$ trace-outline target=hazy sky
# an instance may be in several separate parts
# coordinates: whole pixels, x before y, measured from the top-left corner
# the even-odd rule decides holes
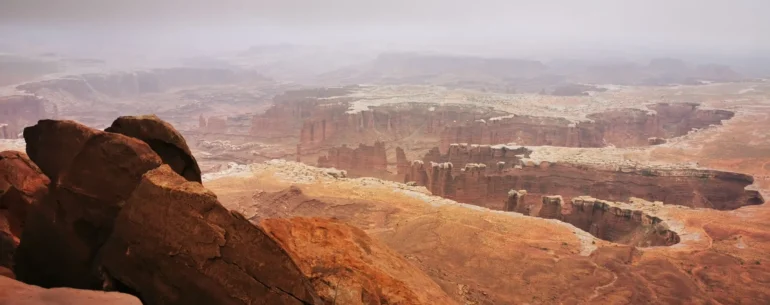
[[[45,41],[55,36],[55,41],[97,41],[107,44],[122,43],[128,46],[135,44],[163,46],[230,47],[237,48],[257,43],[290,42],[322,43],[355,42],[363,43],[466,46],[470,48],[525,49],[592,48],[643,48],[724,52],[770,50],[770,0],[457,0],[251,0],[0,0],[0,34],[12,38],[26,37]]]

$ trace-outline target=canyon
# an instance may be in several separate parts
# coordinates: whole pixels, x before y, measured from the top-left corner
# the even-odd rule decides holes
[[[336,87],[319,88],[282,79],[249,65],[219,65],[96,72],[69,70],[0,89],[10,93],[0,98],[0,150],[12,150],[0,153],[0,276],[18,279],[0,283],[34,297],[67,291],[148,304],[596,304],[768,304],[769,232],[765,221],[770,215],[765,199],[770,192],[769,84],[763,81],[719,82],[742,78],[718,66],[695,67],[660,59],[647,65],[592,67],[593,71],[550,75],[560,68],[527,60],[487,60],[403,55],[375,58],[373,74],[349,75],[372,82],[335,82],[336,73],[326,75]],[[628,79],[612,78],[612,83],[582,82],[591,78],[602,79],[615,73]],[[614,85],[660,82],[661,86]]]
[[[661,144],[669,139],[683,136],[694,130],[709,128],[732,118],[734,113],[726,110],[705,109],[696,103],[664,103],[648,104],[643,109],[633,108],[621,108],[610,111],[587,113],[583,119],[576,121],[563,118],[513,114],[490,107],[459,103],[455,104],[448,103],[438,104],[403,101],[369,105],[354,98],[357,87],[346,87],[335,90],[319,91],[296,91],[277,96],[273,100],[273,105],[262,114],[255,115],[251,122],[250,136],[273,143],[292,143],[300,145],[300,154],[313,157],[325,150],[343,145],[351,146],[372,143],[372,139],[387,142],[413,150],[427,150],[438,141],[440,152],[446,152],[452,143],[484,144],[488,145],[514,143],[518,145],[580,147],[635,147]]]
[[[309,217],[335,217],[341,221],[363,229],[392,248],[426,273],[459,303],[502,304],[533,302],[548,304],[569,300],[579,303],[605,302],[610,303],[706,302],[714,300],[760,304],[770,297],[762,288],[766,271],[764,237],[767,231],[762,219],[768,215],[764,205],[741,208],[746,212],[688,208],[634,199],[621,203],[578,196],[567,202],[546,195],[553,208],[528,217],[516,212],[496,211],[435,196],[422,187],[371,178],[345,178],[330,170],[284,160],[274,160],[242,167],[226,175],[204,180],[207,186],[215,190],[224,205],[255,221],[266,218]],[[754,294],[746,297],[736,295],[735,290]],[[737,279],[740,273],[745,274],[744,283]],[[726,269],[713,270],[714,263]],[[500,283],[502,276],[510,279]],[[739,212],[742,217],[730,217]],[[553,287],[546,292],[542,287]]]

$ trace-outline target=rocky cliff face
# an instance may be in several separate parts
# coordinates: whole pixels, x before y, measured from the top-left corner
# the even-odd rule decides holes
[[[472,121],[481,118],[505,114],[487,108],[456,105],[422,104],[410,103],[366,107],[365,109],[354,109],[351,97],[335,96],[325,91],[300,91],[287,93],[274,98],[274,105],[263,114],[255,116],[252,120],[251,135],[270,139],[299,137],[299,142],[305,150],[311,150],[344,144],[353,145],[373,139],[393,141],[410,137],[426,138],[437,142],[441,132],[445,127]],[[340,96],[348,92],[340,89]]]
[[[317,160],[318,167],[333,168],[344,170],[352,177],[361,176],[379,177],[387,174],[387,159],[385,145],[383,142],[376,141],[372,146],[361,144],[356,148],[350,148],[345,145],[338,148],[333,148],[328,151],[327,156],[322,156]]]
[[[44,105],[44,100],[38,97],[22,95],[0,97],[0,139],[18,139],[24,127],[31,125],[41,119],[47,118],[49,115],[46,111]]]
[[[495,146],[485,145],[451,144],[448,148],[446,153],[443,155],[437,147],[430,150],[422,159],[425,162],[433,162],[440,163],[449,162],[453,164],[461,165],[472,163],[485,165],[490,169],[511,167],[520,164],[521,160],[529,156],[532,151],[524,147]],[[457,168],[455,166],[453,174],[457,174],[463,167]]]
[[[441,151],[447,151],[451,143],[487,144],[485,145],[495,144],[514,143],[522,145],[544,145],[578,147],[599,147],[604,146],[601,134],[594,124],[586,123],[575,124],[565,119],[559,118],[523,116],[508,116],[500,118],[475,121],[467,125],[450,127],[442,132],[440,145]]]
[[[679,243],[680,239],[679,235],[670,229],[663,220],[644,211],[644,208],[649,208],[653,203],[646,202],[636,207],[626,203],[601,200],[586,196],[575,197],[569,202],[565,203],[561,196],[556,195],[542,196],[542,200],[537,204],[528,205],[522,203],[522,198],[527,195],[524,191],[511,191],[506,202],[506,210],[519,212],[532,216],[563,221],[583,230],[598,238],[617,243],[640,247],[663,246],[668,246]]]
[[[438,140],[442,131],[448,126],[464,122],[469,122],[484,115],[471,111],[463,111],[462,107],[454,106],[448,106],[408,104],[399,104],[383,106],[371,107],[366,110],[358,110],[348,111],[349,106],[345,106],[345,111],[341,113],[327,112],[304,121],[300,134],[300,141],[304,146],[311,147],[344,141],[351,137],[357,139],[372,136],[385,140],[396,141],[412,136],[417,136],[424,139]]]
[[[447,128],[441,134],[441,151],[447,151],[451,143],[491,144],[515,143],[521,145],[544,146],[542,145],[573,147],[602,147],[612,145],[619,147],[646,146],[650,137],[669,138],[685,135],[691,130],[721,124],[721,120],[727,120],[734,116],[733,112],[723,110],[699,109],[698,104],[686,103],[670,104],[662,103],[648,106],[650,111],[635,109],[622,109],[592,114],[587,117],[593,121],[573,122],[559,118],[524,116],[511,116],[475,121],[469,124]]]
[[[361,231],[342,223],[321,219],[308,220],[298,219],[275,221],[264,227],[253,223],[237,212],[229,211],[220,204],[215,195],[198,183],[199,177],[186,169],[198,167],[194,159],[183,159],[190,152],[183,140],[170,125],[151,116],[120,118],[105,132],[88,128],[75,122],[44,120],[24,131],[29,157],[52,182],[41,196],[29,196],[35,200],[26,213],[25,223],[14,259],[13,270],[21,281],[45,287],[68,287],[101,290],[115,290],[139,296],[146,304],[382,304],[430,304],[436,300],[451,305],[452,301],[423,274],[400,257],[372,241]],[[0,186],[17,185],[16,176],[34,177],[33,173],[17,172],[18,162],[9,157],[0,160]],[[44,188],[45,184],[24,182],[20,190]],[[319,252],[319,236],[323,236],[323,245],[333,245],[333,252]],[[1,197],[5,205],[8,192]],[[1,222],[0,227],[14,227]]]
[[[495,209],[503,209],[509,189],[524,190],[535,196],[558,194],[562,196],[568,201],[572,198],[584,195],[616,201],[625,201],[632,197],[642,198],[649,201],[661,201],[665,203],[692,207],[730,210],[747,205],[761,204],[765,201],[758,192],[745,189],[754,182],[751,176],[728,172],[692,169],[688,170],[620,168],[615,171],[576,164],[543,162],[536,164],[528,160],[523,160],[518,164],[502,164],[498,167],[491,167],[484,164],[469,164],[457,171],[451,163],[437,164],[439,163],[414,162],[404,181],[413,181],[419,185],[424,185],[435,194],[462,202],[471,203]]]

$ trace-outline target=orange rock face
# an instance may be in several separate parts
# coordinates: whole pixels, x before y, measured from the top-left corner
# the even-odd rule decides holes
[[[20,137],[18,135],[22,133],[23,128],[47,117],[47,114],[44,107],[44,100],[40,98],[32,96],[14,96],[0,97],[0,139],[15,139]]]
[[[5,305],[58,305],[63,304],[96,305],[108,304],[115,305],[143,305],[136,297],[122,293],[81,290],[68,288],[59,288],[47,289],[23,283],[4,276],[0,276],[0,304]]]
[[[347,171],[350,176],[355,177],[367,176],[378,177],[384,176],[387,172],[387,157],[384,143],[378,141],[372,146],[361,144],[356,148],[352,149],[344,145],[338,148],[333,148],[329,150],[327,156],[318,157],[318,167],[335,168]]]
[[[286,249],[287,253],[297,262],[300,269],[323,299],[339,304],[456,304],[432,280],[398,254],[371,238],[361,230],[338,221],[316,218],[301,218],[281,219],[265,219],[260,225]],[[344,268],[338,269],[341,264]]]

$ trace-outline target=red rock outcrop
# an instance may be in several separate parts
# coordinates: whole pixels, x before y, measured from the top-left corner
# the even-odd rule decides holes
[[[29,156],[51,180],[49,192],[41,202],[28,211],[27,223],[17,250],[15,271],[18,278],[27,283],[48,287],[67,287],[93,289],[102,288],[103,279],[93,264],[97,252],[111,231],[114,219],[140,180],[144,173],[163,164],[161,158],[144,142],[124,135],[95,130],[71,121],[59,121],[43,120],[36,125],[25,129],[24,134]]]
[[[261,226],[277,241],[298,264],[301,271],[310,281],[313,287],[324,300],[332,300],[337,304],[456,304],[430,278],[398,254],[373,239],[361,230],[338,221],[318,218],[302,218],[282,219],[267,219],[261,222]],[[345,266],[340,271],[339,266]]]
[[[134,296],[116,292],[109,292],[82,290],[67,288],[58,288],[48,289],[26,284],[4,276],[0,276],[0,305],[63,305],[67,304],[76,305],[102,305],[106,304],[115,305],[142,305],[142,303]]]
[[[350,148],[345,145],[338,148],[333,148],[329,150],[326,156],[320,156],[317,163],[318,167],[333,168],[344,170],[352,177],[360,176],[380,177],[387,174],[387,157],[384,143],[377,141],[372,146],[361,144],[355,149]]]
[[[12,267],[13,254],[18,246],[20,238],[24,229],[27,212],[33,204],[39,203],[46,194],[49,180],[31,160],[24,153],[11,151],[0,152],[0,267]]]
[[[190,181],[201,182],[201,173],[196,160],[192,154],[185,140],[175,128],[166,122],[153,115],[147,116],[127,116],[121,117],[114,121],[114,123],[104,131],[121,134],[138,139],[148,144],[161,158],[163,163],[167,164],[176,172]]]
[[[45,100],[38,97],[27,95],[16,95],[12,96],[0,97],[0,139],[17,139],[22,132],[24,127],[31,125],[41,119],[47,118],[48,114],[46,112],[44,105]]]
[[[426,165],[422,161],[414,163],[404,182],[413,181],[426,187],[435,194],[462,202],[475,204],[495,209],[504,209],[504,205],[509,189],[523,189],[533,196],[559,194],[568,201],[575,197],[584,195],[616,201],[626,201],[632,197],[691,207],[730,210],[747,205],[761,204],[765,201],[758,192],[745,189],[755,181],[751,176],[735,173],[709,170],[687,169],[652,169],[620,168],[613,170],[567,163],[554,163],[544,162],[537,164],[528,161],[518,164],[507,164],[500,168],[492,168],[471,163],[458,172],[451,163]]]

